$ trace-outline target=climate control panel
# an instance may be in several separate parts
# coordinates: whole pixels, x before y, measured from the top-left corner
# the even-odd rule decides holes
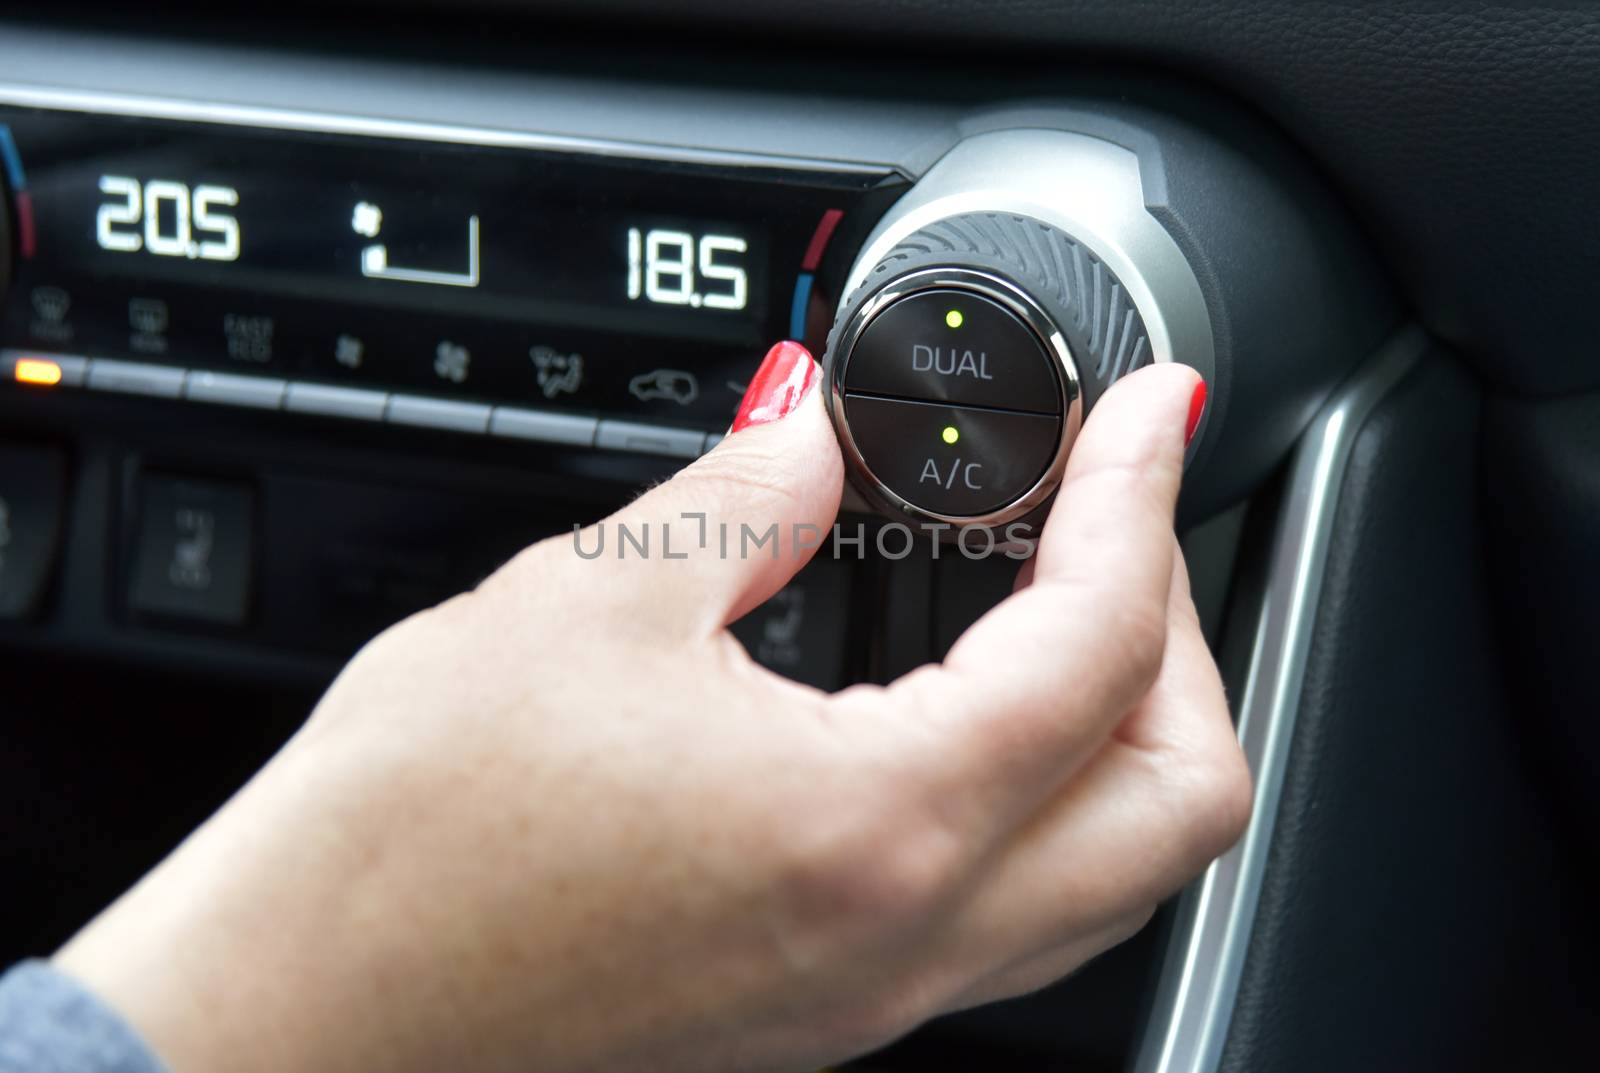
[[[254,108],[208,109],[131,96],[87,102],[75,95],[0,86],[0,167],[15,237],[0,306],[0,368],[33,388],[61,386],[525,439],[553,446],[616,449],[691,458],[728,425],[756,359],[774,339],[824,337],[842,277],[862,239],[907,180],[884,166],[501,132],[447,124],[398,123]]]
[[[325,67],[301,82],[239,57],[217,69],[231,99],[199,103],[172,92],[173,65],[131,55],[111,85],[94,49],[0,47],[16,82],[0,85],[0,165],[4,187],[0,368],[26,406],[55,387],[124,394],[136,408],[199,403],[461,433],[529,444],[531,464],[559,468],[586,450],[693,458],[721,437],[760,354],[777,338],[796,338],[824,357],[827,398],[851,480],[867,504],[893,518],[989,527],[1042,518],[1081,427],[1112,382],[1152,362],[1186,362],[1207,379],[1209,404],[1189,450],[1185,502],[1201,514],[1238,500],[1279,463],[1322,397],[1381,336],[1392,316],[1364,245],[1304,163],[1271,133],[1229,108],[1072,94],[1020,106],[667,93],[642,98],[625,86],[528,76],[489,86],[464,75],[416,92],[414,71]],[[362,113],[360,102],[382,99],[382,117]]]

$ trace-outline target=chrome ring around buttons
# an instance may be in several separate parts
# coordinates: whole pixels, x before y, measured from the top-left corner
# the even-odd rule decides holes
[[[919,269],[891,280],[857,308],[835,346],[830,387],[830,409],[849,464],[870,483],[874,495],[904,514],[957,527],[998,528],[1023,517],[1044,503],[1060,484],[1071,448],[1082,423],[1082,400],[1078,371],[1069,347],[1053,320],[1023,289],[994,273],[952,266]],[[844,409],[846,375],[857,341],[875,318],[897,302],[916,294],[935,289],[962,290],[993,300],[1015,315],[1034,335],[1054,362],[1061,408],[1061,430],[1056,451],[1045,471],[1026,492],[994,511],[979,516],[945,515],[912,504],[879,479],[859,450]]]

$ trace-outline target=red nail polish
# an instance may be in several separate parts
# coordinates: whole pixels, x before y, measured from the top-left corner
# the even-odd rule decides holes
[[[735,433],[749,426],[764,424],[782,419],[798,408],[818,378],[819,368],[807,349],[798,342],[785,341],[772,346],[747,388],[729,432]]]
[[[1206,382],[1202,379],[1196,386],[1191,397],[1187,419],[1185,434],[1185,448],[1191,443],[1204,412],[1207,399],[1208,390]]]

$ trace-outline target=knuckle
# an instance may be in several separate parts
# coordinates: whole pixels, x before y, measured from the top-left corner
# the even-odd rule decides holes
[[[959,856],[955,839],[935,824],[923,820],[920,824],[907,826],[894,835],[889,845],[881,846],[867,872],[866,908],[892,919],[898,918],[908,909],[922,914],[939,902],[956,876]]]
[[[1149,687],[1157,680],[1164,662],[1168,628],[1166,608],[1151,600],[1127,601],[1121,606],[1114,629],[1121,643],[1128,676],[1144,687]]]
[[[835,804],[812,810],[812,818],[798,829],[787,828],[775,884],[781,930],[793,962],[801,966],[838,964],[840,958],[856,957],[863,948],[892,949],[928,920],[956,886],[964,857],[960,839],[938,822],[877,789],[848,813]]]
[[[803,840],[787,861],[783,884],[800,918],[830,930],[840,922],[876,931],[924,913],[955,872],[949,841],[916,821],[870,820],[863,822],[853,819],[842,822],[827,820]]]
[[[1116,920],[1108,930],[1106,937],[1105,949],[1109,949],[1128,941],[1141,932],[1152,922],[1159,907],[1158,903],[1146,903]]]
[[[1194,858],[1202,864],[1223,853],[1237,841],[1247,827],[1253,804],[1253,786],[1248,766],[1236,742],[1230,737],[1227,748],[1219,748],[1195,765],[1188,780],[1188,789],[1180,806],[1187,817],[1190,847]]]

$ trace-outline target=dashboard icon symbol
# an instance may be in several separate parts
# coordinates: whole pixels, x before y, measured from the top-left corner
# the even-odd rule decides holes
[[[363,201],[357,204],[352,213],[351,227],[355,232],[369,238],[373,238],[377,236],[382,226],[382,211],[378,206],[369,202]]]
[[[364,343],[360,338],[347,334],[340,334],[336,339],[334,351],[335,362],[347,369],[357,369],[361,366],[364,356]]]
[[[130,328],[137,333],[157,334],[165,332],[168,325],[168,308],[166,302],[156,299],[137,298],[130,300],[128,307]]]
[[[467,348],[449,341],[442,341],[436,347],[433,368],[436,375],[441,379],[458,384],[462,383],[467,379],[470,367],[471,356]]]
[[[479,217],[471,214],[468,218],[468,270],[464,273],[400,267],[391,264],[388,246],[383,243],[373,243],[362,247],[360,268],[363,275],[372,278],[461,287],[477,287],[480,280]],[[369,239],[378,237],[384,223],[384,212],[378,205],[362,200],[351,210],[351,229]]]
[[[641,401],[670,400],[686,407],[697,398],[699,393],[697,377],[690,372],[672,369],[660,369],[631,378],[629,384],[630,393]]]
[[[62,288],[51,286],[38,286],[31,293],[31,303],[36,314],[41,321],[56,324],[63,322],[71,305],[70,295]]]
[[[541,345],[530,348],[529,355],[535,367],[538,386],[546,398],[554,398],[561,394],[571,394],[577,391],[582,382],[584,364],[582,355],[562,353],[550,347]]]

